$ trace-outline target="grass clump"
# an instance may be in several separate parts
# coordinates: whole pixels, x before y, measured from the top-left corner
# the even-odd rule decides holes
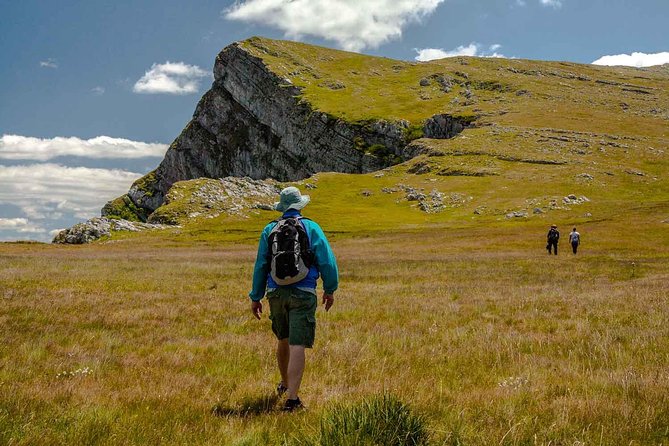
[[[407,445],[428,445],[428,432],[424,418],[412,412],[408,405],[391,395],[375,396],[352,405],[337,405],[323,415],[321,419],[319,439],[317,443],[322,446],[371,445],[400,446]]]

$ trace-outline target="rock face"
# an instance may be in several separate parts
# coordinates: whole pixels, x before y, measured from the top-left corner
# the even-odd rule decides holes
[[[453,137],[462,132],[466,124],[459,120],[445,114],[438,114],[440,115],[435,115],[426,121],[424,128],[424,136],[428,138],[441,139],[445,139]]]
[[[346,173],[361,173],[373,171],[405,159],[407,154],[403,151],[409,142],[410,124],[405,121],[348,122],[312,109],[309,103],[300,100],[301,90],[269,70],[262,60],[246,51],[241,44],[235,43],[225,48],[217,57],[214,69],[214,82],[211,89],[202,97],[189,124],[172,144],[158,168],[153,172],[135,183],[126,196],[116,200],[130,200],[138,220],[145,221],[148,215],[162,204],[169,189],[176,182],[200,177],[217,178],[232,176],[259,179],[271,178],[281,181],[298,180],[322,171],[334,171]],[[425,127],[426,133],[435,138],[451,137],[463,129],[464,124],[440,114]],[[114,215],[113,207],[106,206],[101,215]]]

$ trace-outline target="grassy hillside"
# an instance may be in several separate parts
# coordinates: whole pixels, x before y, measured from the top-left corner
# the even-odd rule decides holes
[[[163,214],[182,226],[164,231],[114,234],[113,238],[82,247],[0,243],[0,444],[204,444],[245,445],[325,443],[323,431],[336,404],[355,405],[378,394],[393,394],[423,418],[431,445],[669,444],[669,422],[669,159],[669,74],[666,67],[649,69],[605,68],[557,62],[460,58],[417,64],[364,56],[290,42],[251,39],[241,44],[283,77],[300,86],[314,108],[349,120],[406,119],[416,126],[436,112],[476,117],[475,125],[451,140],[416,140],[425,153],[402,164],[368,175],[321,173],[296,184],[313,199],[304,212],[323,226],[340,261],[341,287],[329,314],[319,308],[316,346],[309,354],[303,390],[307,412],[288,416],[273,410],[271,394],[277,379],[269,321],[252,319],[247,297],[259,230],[277,213],[259,209],[213,217],[197,207],[208,180],[180,182]],[[559,225],[563,236],[558,257],[545,254],[545,234],[551,222]],[[574,223],[582,234],[582,251],[573,257],[564,239]]]
[[[348,120],[391,119],[405,119],[417,125],[436,113],[483,116],[483,122],[493,122],[504,126],[551,127],[575,131],[668,138],[666,122],[669,117],[669,66],[644,69],[594,66],[563,62],[546,62],[512,59],[457,57],[422,63],[413,63],[346,52],[293,42],[254,38],[241,43],[243,48],[262,59],[266,65],[280,76],[303,88],[303,98],[317,109]],[[449,92],[444,92],[443,83],[448,85]]]

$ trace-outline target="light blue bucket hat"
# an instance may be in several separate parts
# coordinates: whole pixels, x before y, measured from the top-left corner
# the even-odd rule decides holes
[[[280,201],[274,204],[274,209],[281,212],[284,212],[290,209],[300,210],[306,206],[310,202],[310,198],[307,194],[302,196],[298,188],[292,186],[283,189],[280,193]]]

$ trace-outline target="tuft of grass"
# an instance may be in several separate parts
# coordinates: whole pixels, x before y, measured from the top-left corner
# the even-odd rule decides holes
[[[375,396],[354,404],[348,405],[339,404],[323,414],[321,419],[319,437],[316,444],[323,446],[346,446],[369,445],[402,446],[416,446],[427,445],[429,437],[425,418],[412,412],[409,406],[401,401],[397,397],[387,394],[380,396]]]
[[[259,415],[273,412],[276,408],[279,398],[276,393],[270,393],[257,396],[252,396],[244,397],[238,404],[230,405],[223,403],[217,403],[212,409],[212,413],[217,416],[223,417],[228,416],[246,417]]]

